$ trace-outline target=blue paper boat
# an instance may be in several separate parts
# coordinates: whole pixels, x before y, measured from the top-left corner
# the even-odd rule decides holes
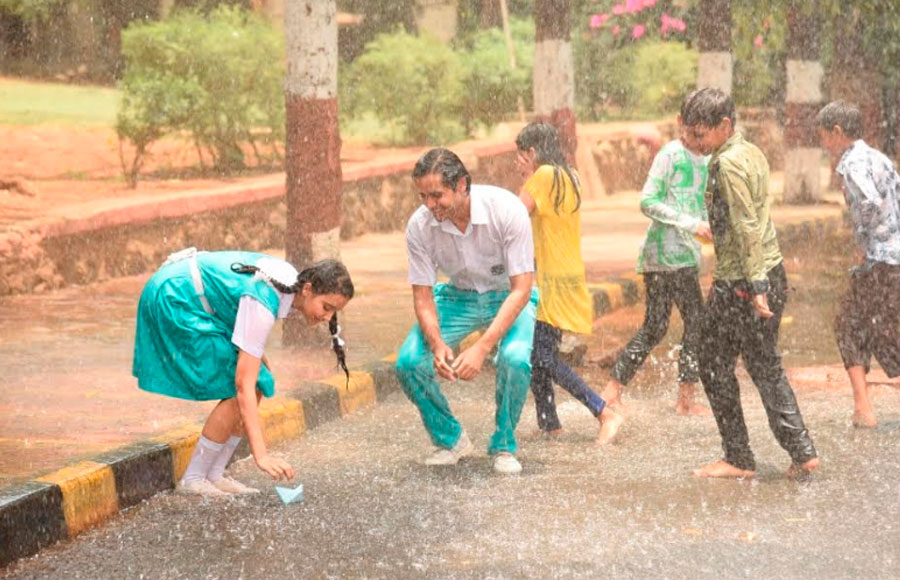
[[[275,489],[279,497],[285,505],[293,503],[300,503],[303,499],[303,485],[299,484],[295,489],[276,486]]]

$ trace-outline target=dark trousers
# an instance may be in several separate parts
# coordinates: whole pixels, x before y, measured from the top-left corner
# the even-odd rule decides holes
[[[667,331],[673,303],[679,308],[684,324],[684,330],[681,346],[678,381],[682,383],[696,383],[699,377],[699,370],[697,349],[702,321],[702,295],[699,283],[699,274],[696,268],[690,267],[667,272],[649,272],[644,274],[646,301],[645,317],[641,329],[633,336],[616,362],[610,375],[621,384],[627,385],[652,350],[664,337]]]
[[[532,353],[532,374],[531,389],[534,396],[538,425],[541,430],[548,431],[560,429],[561,425],[557,413],[552,383],[556,382],[583,404],[597,417],[602,411],[606,403],[564,362],[559,357],[559,348],[562,333],[560,329],[538,320],[535,325],[534,342]]]
[[[852,275],[849,289],[843,298],[835,323],[835,331],[838,345],[845,367],[863,366],[867,374],[870,369],[871,357],[875,358],[889,377],[900,376],[900,266],[877,263],[867,269],[858,269]]]
[[[741,469],[755,470],[755,463],[742,410],[739,385],[735,373],[737,357],[742,357],[747,370],[759,392],[767,414],[769,425],[779,444],[788,452],[795,465],[816,457],[816,452],[800,412],[795,396],[784,372],[777,346],[779,328],[786,301],[787,280],[783,266],[779,264],[768,272],[769,288],[767,295],[768,305],[774,316],[768,320],[758,317],[746,293],[737,291],[745,290],[744,283],[716,280],[707,301],[700,345],[700,376],[720,433],[726,462]]]

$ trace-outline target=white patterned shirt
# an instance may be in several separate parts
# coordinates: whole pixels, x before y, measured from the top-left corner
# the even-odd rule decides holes
[[[889,159],[885,155],[858,139],[843,154],[835,170],[843,179],[843,190],[852,223],[855,240],[865,255],[867,262],[880,262],[900,266],[900,176]]]

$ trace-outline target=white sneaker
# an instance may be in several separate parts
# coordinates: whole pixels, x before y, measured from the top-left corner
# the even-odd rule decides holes
[[[502,474],[519,474],[522,470],[522,466],[515,456],[507,452],[500,452],[494,456],[493,467],[495,472]]]
[[[180,481],[176,489],[177,493],[188,495],[197,495],[215,497],[222,497],[231,495],[231,494],[218,488],[207,479],[202,479],[198,480],[193,480],[188,482]]]
[[[253,488],[245,485],[229,477],[223,477],[220,479],[210,483],[223,492],[234,494],[256,494],[260,493],[260,489]]]
[[[425,459],[424,463],[431,466],[444,465],[454,465],[458,463],[461,458],[472,454],[474,450],[474,446],[464,431],[462,432],[459,439],[452,449],[443,448],[439,449],[430,456]]]

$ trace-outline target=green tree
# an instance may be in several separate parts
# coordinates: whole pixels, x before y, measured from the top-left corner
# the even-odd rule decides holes
[[[359,118],[370,114],[392,128],[393,141],[397,143],[438,143],[460,137],[462,133],[459,122],[465,70],[457,54],[448,46],[429,36],[419,36],[399,32],[379,36],[367,46],[364,53],[350,65],[342,78],[341,101],[347,116]]]

